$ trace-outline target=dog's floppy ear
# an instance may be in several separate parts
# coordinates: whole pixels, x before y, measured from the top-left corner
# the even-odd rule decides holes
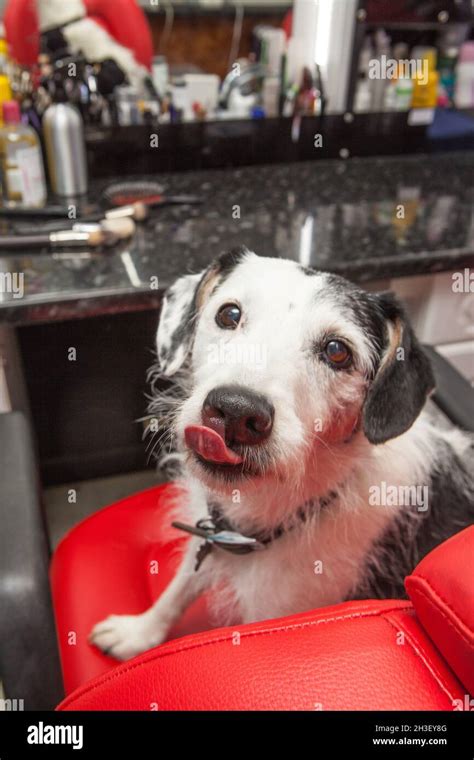
[[[181,368],[189,352],[192,345],[197,317],[206,300],[218,282],[222,281],[223,277],[229,274],[242,259],[251,253],[243,246],[234,249],[218,257],[203,271],[197,274],[181,276],[166,292],[161,311],[157,335],[158,358],[162,374],[166,376],[172,376]]]
[[[196,293],[203,273],[192,275],[186,275],[178,279],[167,291],[162,305],[157,335],[158,359],[162,373],[166,376],[171,376],[179,370],[183,363],[189,350],[192,340],[195,317],[195,309]]]
[[[417,339],[403,309],[392,294],[388,293],[375,296],[378,309],[386,320],[388,332],[388,343],[375,376],[369,388],[363,410],[363,427],[366,437],[371,443],[378,444],[399,436],[411,427],[424,405],[427,397],[435,386],[434,378],[430,362]]]

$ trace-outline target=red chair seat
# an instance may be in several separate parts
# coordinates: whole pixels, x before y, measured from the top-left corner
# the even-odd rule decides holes
[[[161,486],[124,500],[93,515],[67,535],[54,556],[51,578],[65,686],[68,695],[58,709],[86,709],[173,710],[188,709],[399,710],[449,710],[466,695],[465,657],[455,673],[424,630],[411,603],[399,600],[350,602],[281,619],[211,630],[204,598],[195,602],[178,623],[168,642],[121,665],[89,645],[86,638],[93,624],[112,613],[141,613],[161,593],[175,572],[183,542],[169,526],[170,496],[177,496],[172,486]],[[466,622],[462,633],[467,648],[473,633]],[[151,563],[158,562],[159,573],[150,573]],[[460,535],[469,533],[473,547],[474,527]]]
[[[89,644],[87,638],[93,625],[111,614],[135,614],[146,610],[167,586],[178,566],[185,539],[172,527],[169,512],[177,493],[175,488],[165,485],[136,494],[94,514],[72,530],[61,542],[53,558],[51,573],[53,599],[65,690],[67,694],[81,684],[117,665],[117,661],[105,655]],[[207,612],[205,599],[201,598],[192,605],[171,632],[171,638],[209,629],[211,625]]]

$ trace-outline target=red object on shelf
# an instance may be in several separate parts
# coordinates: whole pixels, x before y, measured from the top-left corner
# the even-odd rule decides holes
[[[287,40],[292,37],[293,15],[293,10],[289,10],[286,14],[284,18],[282,23],[282,27],[285,33]]]
[[[150,69],[153,52],[150,30],[144,13],[134,0],[83,0],[89,17],[105,28],[116,41],[133,52],[137,62]],[[4,13],[4,21],[11,58],[25,66],[33,66],[37,61],[39,50],[39,30],[35,0],[9,0]]]
[[[139,613],[163,592],[177,568],[187,538],[171,527],[171,508],[180,494],[173,485],[164,485],[130,497],[94,514],[71,531],[59,546],[53,559],[51,577],[60,651],[67,695],[59,710],[97,710],[110,709],[149,710],[152,703],[159,703],[159,710],[254,710],[263,709],[308,710],[452,710],[463,704],[474,688],[474,526],[460,533],[429,554],[406,582],[412,600],[373,600],[349,602],[279,619],[212,630],[205,597],[195,601],[172,631],[170,641],[121,665],[89,644],[86,637],[94,624],[110,614]],[[150,572],[151,563],[157,563],[158,573]],[[76,632],[75,643],[71,644],[70,633]]]
[[[21,119],[21,115],[20,106],[18,101],[11,100],[9,101],[4,101],[2,105],[3,111],[3,120],[5,124],[16,124],[20,123]]]

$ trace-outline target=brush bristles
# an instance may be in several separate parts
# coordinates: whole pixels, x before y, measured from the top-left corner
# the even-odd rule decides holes
[[[100,222],[101,229],[109,231],[115,234],[120,239],[126,239],[132,237],[135,231],[135,223],[133,219],[128,217],[112,219],[105,219]]]
[[[104,231],[101,229],[94,231],[90,231],[88,234],[88,244],[91,246],[98,246],[103,245],[106,239],[107,235],[107,231]]]
[[[134,217],[136,221],[141,221],[145,219],[148,213],[147,207],[144,203],[140,202],[133,203],[135,209],[134,213]]]
[[[141,202],[134,202],[136,203],[115,208],[110,210],[105,213],[106,219],[132,218],[137,221],[141,221],[145,219],[148,213],[148,210],[146,204]]]

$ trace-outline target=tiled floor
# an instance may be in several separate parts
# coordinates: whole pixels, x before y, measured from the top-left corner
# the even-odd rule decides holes
[[[161,473],[153,470],[146,470],[116,476],[55,486],[44,490],[43,497],[51,546],[54,549],[65,534],[76,524],[92,513],[124,497],[150,487],[157,485],[165,479]]]

